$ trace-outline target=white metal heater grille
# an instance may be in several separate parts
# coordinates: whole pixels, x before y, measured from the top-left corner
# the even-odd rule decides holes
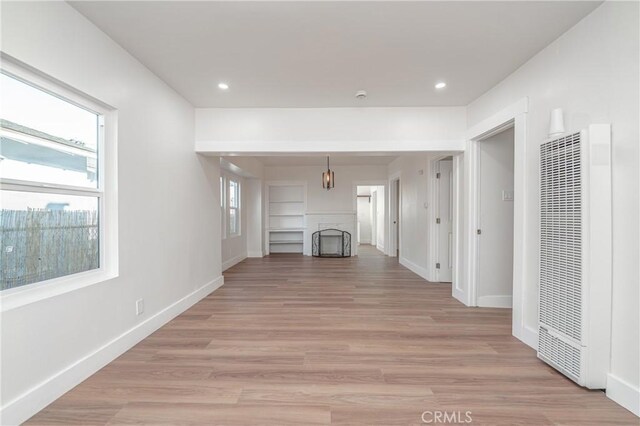
[[[539,333],[539,356],[552,365],[561,371],[576,382],[580,381],[581,369],[581,349],[573,346],[561,339],[551,335],[546,328],[540,326]]]
[[[581,133],[579,132],[544,143],[541,147],[541,212],[540,293],[540,323],[580,343],[582,336],[582,187],[581,170]],[[559,366],[571,371],[571,366]],[[541,353],[543,352],[541,335]]]

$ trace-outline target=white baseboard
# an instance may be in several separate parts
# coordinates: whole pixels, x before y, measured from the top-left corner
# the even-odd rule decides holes
[[[222,271],[224,271],[230,268],[244,260],[248,257],[246,253],[242,253],[242,254],[236,256],[222,263]]]
[[[371,245],[371,240],[362,240],[358,242],[358,244],[365,245]]]
[[[513,305],[512,300],[512,296],[507,296],[497,295],[495,296],[479,296],[477,299],[477,306],[481,307],[504,308],[512,308]]]
[[[430,281],[428,271],[424,268],[412,262],[401,256],[399,260],[399,263],[419,276],[427,281]]]
[[[517,338],[532,348],[537,351],[538,345],[538,334],[537,330],[530,328],[525,326],[518,331],[514,330],[512,334]]]
[[[634,386],[610,373],[607,377],[606,392],[606,396],[618,404],[630,411],[637,416],[640,417],[640,388]]]
[[[260,258],[264,257],[264,253],[261,251],[248,251],[247,253],[247,257],[250,258]]]
[[[130,329],[93,352],[87,355],[11,401],[7,402],[0,410],[0,425],[16,425],[24,422],[51,403],[151,334],[155,331],[224,284],[224,278],[220,276]]]
[[[460,291],[457,291],[454,284],[452,282],[452,296],[461,303],[466,306],[469,306],[466,299],[464,292]]]
[[[384,253],[385,253],[385,250],[384,245],[380,244],[377,244],[376,247],[378,250]]]

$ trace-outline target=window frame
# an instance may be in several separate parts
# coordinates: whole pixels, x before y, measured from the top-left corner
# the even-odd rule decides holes
[[[227,198],[227,213],[228,223],[227,227],[228,235],[232,237],[236,237],[241,236],[241,184],[240,179],[236,178],[229,178],[226,187],[228,195]],[[232,206],[230,201],[231,197],[231,187],[232,183],[235,183],[237,190],[236,198],[237,202],[237,206]],[[231,210],[235,210],[236,216],[236,232],[231,232]]]
[[[50,279],[0,291],[0,312],[3,312],[117,277],[119,268],[118,261],[117,178],[117,111],[108,105],[41,72],[2,53],[0,72],[42,91],[98,115],[97,168],[97,188],[90,188],[4,178],[0,178],[0,189],[4,191],[14,191],[40,193],[52,193],[66,195],[88,196],[97,198],[99,247],[99,268]]]

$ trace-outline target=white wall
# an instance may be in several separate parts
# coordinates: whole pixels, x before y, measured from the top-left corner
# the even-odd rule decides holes
[[[357,201],[358,206],[357,207],[358,233],[358,244],[371,244],[372,230],[372,219],[369,198],[359,198]]]
[[[357,183],[362,184],[382,182],[387,181],[387,167],[383,165],[356,165],[352,166],[344,165],[330,167],[335,173],[336,184],[334,188],[328,191],[322,188],[321,181],[322,173],[327,170],[325,165],[320,164],[316,166],[295,166],[265,167],[265,181],[282,180],[307,181],[307,212],[356,212],[355,202],[355,192]]]
[[[386,201],[385,195],[384,186],[378,186],[374,188],[373,193],[377,200],[376,203],[376,210],[374,213],[376,216],[376,240],[372,243],[376,245],[377,249],[384,252],[385,248],[385,231],[386,217],[385,213],[387,200]]]
[[[635,2],[606,2],[494,88],[468,106],[468,123],[472,126],[525,96],[529,96],[529,111],[527,115],[527,135],[531,156],[527,160],[526,178],[528,182],[527,201],[528,209],[526,213],[535,217],[538,213],[539,144],[547,137],[550,110],[560,106],[565,112],[565,126],[568,131],[581,129],[592,123],[612,123],[613,245],[613,276],[611,372],[607,393],[617,401],[640,414],[640,346],[638,304],[640,298],[639,281],[639,157],[638,101],[639,83],[639,4]],[[527,247],[529,262],[526,266],[528,282],[538,283],[538,221],[533,221],[525,236],[532,242]],[[537,329],[537,284],[525,289],[526,305],[524,315],[525,325]]]
[[[502,191],[512,192],[514,188],[514,132],[511,128],[484,140],[479,143],[480,163],[480,226],[482,233],[479,238],[479,254],[477,300],[478,306],[491,307],[512,307],[513,281],[514,211],[514,201],[503,201]]]
[[[245,179],[244,191],[246,203],[245,206],[246,222],[246,249],[248,257],[262,257],[264,253],[263,239],[264,219],[263,211],[264,189],[263,180],[254,178]]]
[[[426,107],[422,108],[236,108],[222,109],[218,108],[196,109],[196,150],[200,152],[223,153],[299,152],[372,152],[376,151],[389,152],[437,150],[463,150],[466,125],[465,107]]]
[[[400,219],[400,263],[427,280],[430,275],[430,267],[428,260],[428,231],[429,217],[428,210],[429,192],[428,177],[430,173],[430,159],[433,157],[428,154],[417,154],[410,156],[402,156],[392,162],[389,166],[389,177],[400,173],[400,202],[401,206]]]
[[[254,203],[250,203],[248,195],[246,182],[249,180],[230,172],[222,169],[221,174],[226,177],[227,192],[230,179],[239,182],[240,186],[240,231],[239,235],[230,236],[227,230],[226,238],[222,239],[221,246],[221,258],[223,271],[233,266],[243,260],[247,257],[247,223],[248,211],[255,208]],[[256,196],[252,191],[251,195]],[[228,222],[226,225],[228,229]]]
[[[194,110],[187,102],[65,2],[2,2],[2,51],[118,109],[119,257],[119,277],[111,280],[20,307],[2,313],[2,424],[13,424],[23,421],[85,378],[211,290],[221,274],[220,256],[218,159],[200,157],[193,152],[193,132]],[[135,300],[145,299],[145,313],[135,316]],[[170,308],[173,304],[193,293],[191,297]]]

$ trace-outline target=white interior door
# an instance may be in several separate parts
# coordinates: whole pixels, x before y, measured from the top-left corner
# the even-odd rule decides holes
[[[452,206],[453,198],[453,160],[442,160],[438,162],[439,169],[438,186],[438,216],[436,220],[438,232],[438,258],[436,267],[437,271],[438,281],[443,282],[451,282],[453,270],[453,210]]]

